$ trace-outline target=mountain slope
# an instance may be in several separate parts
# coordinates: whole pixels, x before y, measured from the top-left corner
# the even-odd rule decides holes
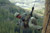
[[[0,12],[2,15],[5,14],[7,14],[7,16],[5,15],[4,16],[8,17],[11,15],[12,15],[16,12],[22,13],[26,11],[18,6],[16,6],[8,1],[9,0],[6,0],[2,1],[4,0],[0,0]]]

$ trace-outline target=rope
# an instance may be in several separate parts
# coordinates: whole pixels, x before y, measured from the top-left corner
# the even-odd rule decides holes
[[[46,27],[45,32],[46,33],[47,28],[49,23],[50,18],[50,14],[49,17]]]

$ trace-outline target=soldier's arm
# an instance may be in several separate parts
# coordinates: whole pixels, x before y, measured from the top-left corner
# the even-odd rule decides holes
[[[30,14],[28,15],[27,16],[27,20],[31,18],[29,17],[32,17],[32,14],[34,10],[34,7],[32,7],[32,10]]]
[[[34,7],[32,7],[32,11],[31,11],[30,15],[32,18],[32,14],[34,10]]]

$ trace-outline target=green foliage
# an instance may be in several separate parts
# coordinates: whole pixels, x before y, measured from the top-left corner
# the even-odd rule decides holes
[[[14,17],[14,13],[17,12],[21,13],[22,11],[22,14],[25,10],[17,6],[16,6],[8,1],[9,0],[0,0],[0,33],[14,33],[14,28],[16,27],[16,23],[19,21],[16,20],[19,20],[15,18],[17,17]]]

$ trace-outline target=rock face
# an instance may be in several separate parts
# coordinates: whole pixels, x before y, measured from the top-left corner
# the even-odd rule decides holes
[[[50,0],[46,0],[45,6],[46,8],[44,20],[43,27],[42,33],[50,33]]]

